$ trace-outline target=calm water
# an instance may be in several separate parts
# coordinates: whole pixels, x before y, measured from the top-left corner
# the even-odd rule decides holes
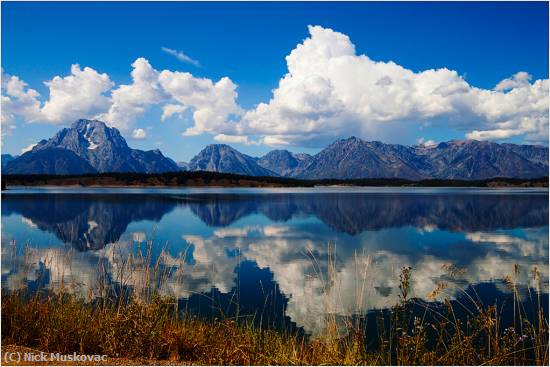
[[[397,301],[399,274],[402,266],[413,266],[413,295],[426,300],[438,283],[445,282],[449,286],[438,298],[459,298],[475,284],[481,298],[490,303],[508,297],[510,292],[502,280],[513,272],[514,264],[520,265],[519,282],[525,294],[530,290],[548,292],[548,190],[420,189],[387,188],[357,189],[130,189],[65,189],[20,189],[2,193],[2,288],[37,287],[39,279],[43,286],[55,288],[62,284],[72,284],[70,290],[85,297],[94,297],[98,283],[107,283],[112,289],[129,288],[139,293],[150,278],[150,270],[138,256],[152,242],[151,264],[156,260],[167,281],[160,286],[163,293],[176,296],[187,310],[207,317],[255,314],[262,323],[270,325],[290,324],[312,334],[321,331],[325,315],[352,316],[390,307]],[[535,265],[541,272],[541,282],[534,280],[530,272]],[[131,253],[132,272],[127,271]]]

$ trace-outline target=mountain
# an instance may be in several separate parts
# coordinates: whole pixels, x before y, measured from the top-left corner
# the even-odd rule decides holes
[[[306,164],[311,159],[310,155],[303,153],[292,153],[286,150],[274,150],[257,159],[257,163],[262,167],[278,174],[279,175],[288,177],[293,176],[298,166]]]
[[[75,174],[113,172],[159,173],[173,171],[210,171],[255,176],[280,176],[304,179],[327,179],[398,178],[414,180],[429,179],[453,179],[480,180],[498,177],[517,178],[535,178],[548,176],[548,165],[549,155],[547,147],[531,145],[501,144],[485,141],[457,140],[431,145],[408,146],[363,140],[356,137],[338,140],[313,156],[302,153],[293,153],[286,150],[274,150],[259,158],[250,157],[225,144],[208,145],[188,163],[182,162],[177,163],[166,157],[158,150],[144,151],[130,148],[117,129],[108,127],[100,120],[78,120],[69,128],[61,129],[52,139],[40,141],[32,150],[17,157],[2,154],[2,172],[10,174]]]
[[[88,120],[82,119],[77,121],[69,128],[64,128],[49,140],[42,140],[30,151],[11,161],[5,166],[5,173],[15,173],[36,174],[40,173],[55,174],[76,174],[94,172],[129,172],[156,173],[180,170],[175,162],[165,156],[158,150],[144,151],[130,148],[117,129],[108,127],[105,123],[97,120]]]
[[[431,169],[424,173],[426,177],[452,179],[483,179],[497,177],[509,177],[532,178],[548,176],[548,148],[537,146],[506,144],[498,144],[493,142],[472,140],[462,141],[457,140],[441,143],[435,146],[423,147],[417,147],[416,152],[418,156],[426,158],[430,163]]]
[[[209,145],[191,160],[188,166],[188,170],[193,171],[208,171],[256,176],[278,176],[275,172],[260,166],[255,159],[247,155],[241,153],[227,145],[222,144]]]
[[[431,166],[429,161],[425,158],[416,154],[415,148],[401,145],[387,144],[379,142],[367,142],[355,137],[337,141],[324,149],[295,171],[294,177],[308,179],[338,178],[343,179],[376,178],[394,178],[421,179],[427,177]]]
[[[178,166],[181,171],[187,171],[189,168],[189,163],[184,161],[180,161],[176,162]]]
[[[8,162],[12,161],[13,159],[17,158],[17,156],[13,156],[9,154],[1,154],[1,168],[4,169]]]
[[[47,148],[33,152],[27,152],[15,159],[7,163],[3,173],[12,174],[58,174],[62,175],[71,174],[82,174],[97,173],[97,170],[93,167],[84,159],[80,157],[70,150],[58,148]]]
[[[448,179],[484,179],[498,177],[533,178],[548,176],[548,148],[540,146],[505,144],[473,140],[444,142],[437,145],[412,147],[378,142],[368,142],[354,137],[335,142],[311,158],[309,162],[295,171],[294,177],[311,179],[332,178],[348,179],[365,178],[401,178],[414,180],[431,178]]]

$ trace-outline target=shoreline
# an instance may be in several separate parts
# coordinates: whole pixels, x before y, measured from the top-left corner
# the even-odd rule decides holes
[[[362,186],[335,185],[329,186],[297,187],[268,187],[208,186],[104,186],[97,185],[91,186],[67,185],[35,185],[33,186],[13,186],[1,191],[2,195],[51,194],[103,194],[107,195],[126,194],[152,194],[166,195],[175,194],[233,194],[237,195],[278,194],[329,194],[333,193],[366,194],[426,194],[441,193],[445,194],[462,193],[478,193],[488,195],[496,195],[504,193],[531,194],[550,194],[549,187],[498,186]]]
[[[462,187],[479,188],[548,188],[548,177],[523,179],[498,177],[480,180],[434,179],[426,179],[417,181],[395,178],[336,179],[325,179],[307,180],[283,177],[251,176],[201,171],[192,172],[177,172],[158,174],[119,173],[107,173],[95,175],[71,175],[63,176],[41,175],[2,175],[2,190],[8,190],[12,187],[57,187],[80,188],[207,188],[280,188],[349,187],[404,187],[408,188],[423,187],[435,187],[458,188]]]

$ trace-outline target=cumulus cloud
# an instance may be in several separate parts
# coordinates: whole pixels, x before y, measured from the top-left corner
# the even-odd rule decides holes
[[[18,115],[30,122],[34,121],[39,118],[40,107],[40,103],[38,99],[39,94],[36,90],[29,88],[27,84],[18,77],[5,74],[2,69],[1,78],[1,111],[2,135],[5,135],[6,131],[15,127],[15,116]]]
[[[103,94],[112,88],[113,84],[107,74],[101,74],[89,67],[81,68],[77,64],[71,66],[71,74],[64,77],[57,76],[44,83],[49,89],[49,98],[42,106],[39,99],[40,95],[37,91],[28,87],[26,83],[16,76],[8,76],[2,73],[2,123],[11,123],[15,122],[15,116],[19,116],[27,122],[42,122],[66,124],[83,117],[91,117],[100,111],[107,109],[110,104],[109,98]]]
[[[126,85],[121,85],[112,91],[112,103],[107,113],[100,114],[98,118],[106,121],[111,125],[116,127],[123,131],[128,131],[135,120],[144,113],[149,106],[155,104],[159,103],[166,98],[158,82],[158,73],[145,58],[139,58],[131,64],[133,69],[131,73],[132,79],[132,84]]]
[[[429,147],[437,145],[437,142],[433,140],[429,139],[427,141],[424,137],[420,137],[422,138],[417,139],[418,146],[419,145],[426,147]]]
[[[538,80],[531,84],[529,74],[520,72],[498,84],[495,90],[485,90],[471,86],[455,71],[444,68],[415,72],[393,62],[374,61],[365,55],[358,55],[353,44],[347,35],[319,26],[309,26],[310,36],[300,44],[286,57],[288,72],[280,81],[269,102],[259,104],[255,109],[248,111],[241,122],[241,130],[249,134],[264,135],[264,142],[272,142],[304,145],[311,141],[325,143],[337,136],[347,136],[355,134],[370,138],[394,135],[407,124],[443,121],[451,127],[471,131],[466,137],[481,139],[501,139],[516,135],[525,135],[527,140],[546,140],[548,132],[548,80]]]
[[[251,140],[246,136],[230,135],[223,134],[219,134],[214,136],[214,140],[215,140],[221,143],[228,143],[230,144],[235,143],[246,144],[248,145],[253,144],[257,144],[257,143]]]
[[[104,73],[100,74],[95,70],[89,67],[81,69],[79,65],[75,64],[71,66],[71,74],[65,77],[57,76],[50,80],[44,83],[49,89],[49,100],[46,101],[40,112],[41,118],[49,122],[67,124],[79,118],[92,116],[97,113],[106,109],[110,104],[109,98],[103,94],[110,90],[113,85],[108,75]]]
[[[218,134],[233,130],[235,125],[231,122],[232,118],[241,114],[242,110],[236,103],[237,94],[236,90],[237,86],[229,78],[225,77],[214,83],[212,80],[205,78],[196,78],[192,74],[184,72],[174,72],[167,70],[163,70],[159,76],[159,82],[165,92],[182,106],[186,106],[193,109],[193,114],[194,126],[185,130],[184,136],[190,136],[199,135],[205,132]]]
[[[29,145],[21,149],[21,154],[23,154],[27,152],[32,150],[37,144],[35,143],[31,144],[29,144]]]
[[[163,112],[161,117],[161,121],[163,121],[169,118],[174,115],[178,115],[181,116],[187,109],[187,107],[182,105],[174,104],[167,104],[163,106],[162,110]]]
[[[132,137],[133,139],[142,140],[146,138],[147,136],[146,131],[143,129],[139,128],[132,130]]]
[[[180,61],[188,63],[193,65],[197,67],[201,66],[200,65],[199,61],[196,60],[192,58],[185,54],[181,51],[176,50],[165,47],[161,47],[162,51],[175,57]]]
[[[186,72],[154,69],[146,59],[138,58],[132,65],[132,83],[114,87],[108,76],[88,67],[72,66],[70,76],[54,78],[46,83],[50,90],[49,99],[41,106],[39,94],[17,77],[2,78],[2,123],[8,123],[18,116],[29,122],[37,121],[68,124],[73,119],[84,117],[101,118],[130,136],[135,129],[134,124],[152,105],[159,106],[162,111],[160,121],[188,112],[192,116],[191,127],[185,119],[184,136],[210,134],[219,142],[271,145],[323,146],[337,138],[355,135],[372,140],[394,141],[402,135],[432,127],[442,126],[462,132],[466,138],[482,140],[502,140],[518,136],[526,142],[548,141],[549,80],[533,80],[531,75],[523,70],[502,80],[492,90],[471,86],[457,71],[441,68],[415,72],[391,61],[377,61],[356,52],[355,46],[347,35],[319,26],[308,26],[309,36],[286,56],[287,71],[273,91],[271,99],[246,111],[237,104],[237,84],[227,77],[216,80],[200,78]],[[196,61],[179,51],[163,47],[166,52],[186,62]]]
[[[112,104],[107,113],[97,116],[123,131],[128,131],[136,119],[144,113],[152,105],[161,105],[163,112],[160,119],[164,120],[176,114],[181,114],[191,108],[195,126],[187,129],[183,134],[191,136],[206,132],[222,131],[228,126],[232,125],[230,121],[231,115],[237,115],[242,112],[236,103],[236,86],[230,79],[225,77],[216,82],[206,78],[196,78],[191,73],[166,70],[160,71],[155,70],[145,58],[138,58],[132,65],[132,85],[122,85],[112,91]]]
[[[496,85],[495,90],[500,91],[510,90],[516,88],[521,87],[528,86],[532,78],[532,76],[526,72],[521,72],[514,74],[511,78],[507,78],[503,80]]]

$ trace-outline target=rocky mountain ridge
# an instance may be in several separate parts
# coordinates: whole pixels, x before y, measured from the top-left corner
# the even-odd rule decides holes
[[[130,148],[118,130],[109,127],[101,121],[80,119],[69,128],[64,128],[49,140],[42,140],[31,150],[17,157],[2,155],[2,172],[9,174],[77,174],[115,172],[157,173],[179,171],[206,171],[254,176],[278,176],[302,179],[332,179],[397,178],[412,180],[431,179],[447,179],[480,180],[498,177],[517,178],[536,178],[548,176],[548,147],[534,145],[500,144],[486,141],[456,140],[429,145],[408,146],[397,144],[388,144],[377,141],[366,141],[356,137],[338,140],[316,154],[295,153],[284,150],[274,150],[261,157],[251,157],[225,144],[209,144],[189,162],[176,162],[166,157],[158,150],[144,151]]]
[[[3,173],[14,174],[69,174],[113,172],[127,172],[158,173],[180,170],[176,163],[162,154],[159,150],[144,151],[130,148],[120,133],[116,128],[108,127],[103,121],[82,119],[75,122],[70,128],[64,128],[48,140],[42,140],[31,150],[8,162],[3,169]]]

